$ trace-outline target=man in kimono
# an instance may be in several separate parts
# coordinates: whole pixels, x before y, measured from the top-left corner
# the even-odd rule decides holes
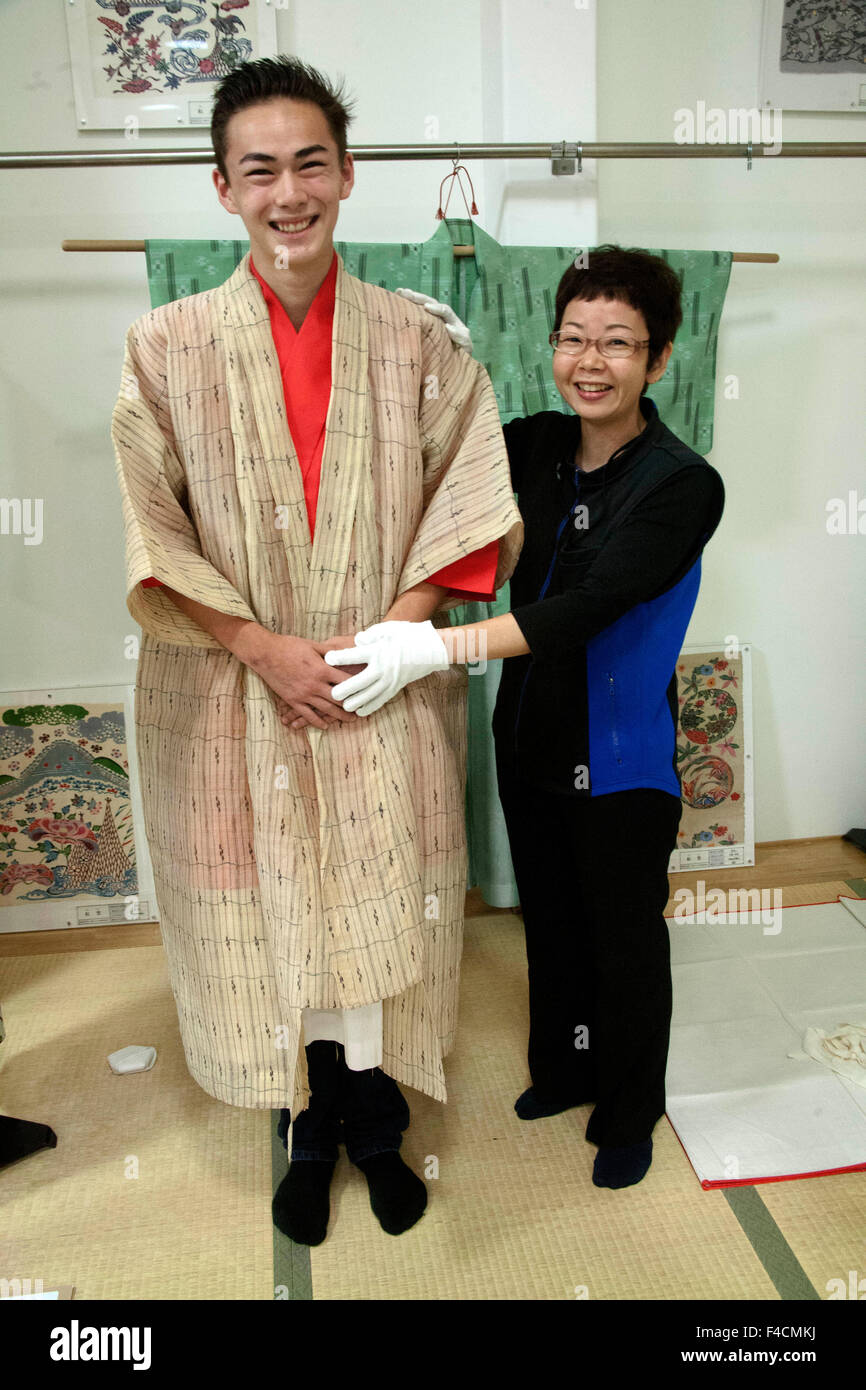
[[[368,718],[343,709],[331,689],[355,670],[326,664],[326,651],[351,647],[355,633],[385,619],[449,625],[445,609],[469,598],[491,599],[514,569],[522,537],[494,395],[485,371],[452,342],[443,324],[406,300],[347,275],[332,241],[340,203],[354,187],[353,157],[346,153],[347,108],[320,73],[284,57],[240,66],[218,88],[212,123],[218,201],[244,222],[251,248],[223,286],[155,308],[131,325],[112,428],[127,540],[127,605],[143,630],[136,688],[136,722],[144,811],[168,964],[189,1071],[207,1093],[234,1106],[280,1109],[283,1143],[293,1116],[291,1166],[274,1199],[274,1222],[296,1241],[317,1245],[327,1234],[329,1186],[341,1140],[367,1178],[372,1208],[386,1231],[397,1235],[420,1219],[427,1190],[397,1152],[410,1115],[398,1081],[445,1101],[443,1061],[454,1041],[466,874],[464,815],[466,669],[446,663]],[[286,707],[305,724],[286,728],[278,712]]]

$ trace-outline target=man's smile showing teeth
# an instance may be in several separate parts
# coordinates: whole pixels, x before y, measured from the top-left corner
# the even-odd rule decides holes
[[[313,216],[302,221],[290,222],[279,222],[273,221],[269,224],[275,229],[284,233],[296,233],[305,230],[315,219]]]
[[[579,390],[586,392],[591,392],[600,393],[612,389],[609,385],[603,384],[585,383],[576,383]]]

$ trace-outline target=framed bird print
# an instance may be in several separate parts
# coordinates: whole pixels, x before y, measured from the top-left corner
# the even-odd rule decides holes
[[[751,647],[732,641],[714,648],[684,648],[676,666],[678,709],[676,756],[683,808],[676,847],[669,862],[669,872],[723,868],[754,864],[754,825],[751,679]]]
[[[141,129],[209,127],[215,86],[239,64],[276,54],[276,10],[288,11],[282,0],[75,0],[65,6],[77,123],[78,129],[121,129],[133,141]]]

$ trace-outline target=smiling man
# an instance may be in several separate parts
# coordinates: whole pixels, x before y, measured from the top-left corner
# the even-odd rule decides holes
[[[336,669],[323,659],[368,625],[394,619],[448,625],[445,609],[469,597],[492,598],[514,569],[522,537],[493,390],[484,370],[452,342],[443,324],[412,303],[348,276],[332,242],[340,204],[353,191],[354,167],[345,145],[349,111],[325,77],[298,61],[281,57],[240,66],[218,88],[212,124],[218,199],[246,228],[251,248],[223,286],[155,309],[132,324],[112,429],[126,524],[128,607],[144,631],[135,693],[144,812],[170,973],[189,1072],[209,1094],[234,1106],[280,1109],[284,1144],[292,1121],[291,1166],[274,1199],[274,1220],[295,1241],[317,1245],[327,1234],[329,1185],[341,1140],[368,1180],[372,1207],[386,1232],[397,1235],[419,1220],[427,1190],[397,1153],[410,1115],[398,1081],[445,1101],[443,1064],[454,1041],[466,876],[464,813],[466,670],[446,664],[368,718],[343,709],[331,690],[357,668]],[[286,706],[304,725],[286,728],[279,715]]]

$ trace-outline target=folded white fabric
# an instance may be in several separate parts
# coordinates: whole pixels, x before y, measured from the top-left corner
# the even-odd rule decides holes
[[[108,1060],[111,1069],[118,1074],[137,1072],[151,1069],[155,1062],[157,1055],[155,1048],[141,1045],[130,1045],[109,1055]]]
[[[811,1026],[806,1029],[801,1052],[787,1053],[788,1057],[797,1060],[809,1057],[821,1063],[847,1079],[866,1087],[866,1023],[842,1023],[834,1034],[828,1034],[819,1027]]]

